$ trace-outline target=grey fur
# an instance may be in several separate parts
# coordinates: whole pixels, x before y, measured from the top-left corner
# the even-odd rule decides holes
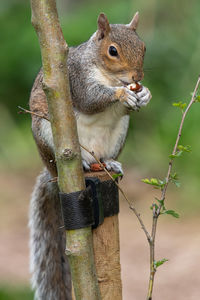
[[[119,101],[115,97],[116,87],[107,87],[99,83],[93,78],[88,75],[88,70],[94,69],[95,63],[88,54],[88,51],[92,52],[96,50],[96,45],[92,50],[90,43],[84,43],[78,47],[69,49],[68,62],[69,75],[70,83],[70,87],[73,103],[76,108],[83,113],[90,114],[98,113],[102,111],[113,103]]]
[[[33,288],[36,289],[35,295],[35,299],[40,300],[71,300],[71,279],[69,267],[66,256],[64,252],[65,246],[65,237],[64,230],[60,228],[63,225],[61,216],[60,205],[58,194],[58,188],[56,183],[47,182],[52,178],[49,173],[45,168],[44,171],[39,175],[31,198],[29,223],[31,239],[30,240],[30,250],[32,281]]]
[[[116,96],[116,91],[117,87],[106,86],[97,82],[96,78],[91,76],[91,72],[95,67],[99,69],[104,69],[105,65],[103,64],[100,51],[101,51],[101,39],[99,42],[97,38],[98,30],[91,37],[88,41],[76,47],[69,48],[68,61],[67,60],[71,92],[73,103],[76,108],[83,113],[90,114],[98,113],[119,100]],[[142,49],[142,44],[136,32],[124,25],[116,24],[118,25],[110,25],[111,29],[109,36],[110,36],[111,41],[118,43],[123,51],[123,54],[130,66],[133,64],[133,60],[139,64],[139,57],[142,57],[142,62],[144,55]],[[114,74],[107,72],[108,76],[111,78],[116,79]],[[137,71],[141,69],[141,66],[136,66]],[[143,77],[140,73],[138,77]]]

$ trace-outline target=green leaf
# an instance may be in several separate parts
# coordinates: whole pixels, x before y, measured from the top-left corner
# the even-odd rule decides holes
[[[164,213],[162,214],[168,214],[176,218],[179,218],[180,217],[178,213],[177,213],[173,210],[167,210],[162,212]]]
[[[163,188],[166,183],[166,179],[162,180],[159,180],[159,183]]]
[[[146,178],[147,179],[142,179],[141,181],[147,184],[151,184],[150,180]]]
[[[183,151],[178,151],[174,154],[169,155],[169,158],[172,159],[179,157],[182,155]]]
[[[150,208],[152,211],[154,206],[156,211],[158,209],[158,205],[155,203],[154,202]]]
[[[182,146],[184,145],[178,145],[178,147],[177,147],[179,151],[186,152],[191,152],[192,150],[190,145]]]
[[[179,157],[184,153],[182,152],[188,152],[189,154],[192,150],[191,151],[191,146],[189,145],[184,146],[182,145],[178,145],[177,149],[179,150],[174,154],[169,155],[169,158],[172,159]]]
[[[158,185],[158,180],[155,178],[151,178],[151,184],[154,185]]]
[[[143,182],[150,185],[159,186],[158,180],[155,178],[151,178],[150,181],[147,177],[146,179],[142,179],[142,183]]]
[[[154,188],[157,188],[158,189],[163,187],[166,183],[165,179],[164,181],[154,178],[151,178],[150,180],[146,178],[147,179],[142,179],[141,181],[147,184],[154,186]]]
[[[164,258],[164,259],[158,261],[154,261],[154,267],[157,268],[169,260],[167,259]]]
[[[117,174],[113,174],[112,177],[113,179],[117,179],[118,177],[122,177],[124,175],[121,173],[115,173]]]
[[[197,95],[195,98],[196,103],[197,102],[200,102],[200,95]]]
[[[175,107],[179,107],[183,112],[184,110],[187,105],[186,103],[182,103],[182,101],[178,101],[180,102],[174,102],[172,105]]]
[[[175,173],[170,175],[170,178],[176,180],[178,180],[178,175],[175,171]]]
[[[159,203],[161,206],[164,206],[164,200],[161,200],[155,197],[155,198]]]
[[[180,187],[181,184],[180,183],[178,179],[178,174],[176,173],[172,174],[170,176],[170,180],[174,185],[175,183],[176,187]]]
[[[181,183],[179,181],[175,180],[173,182],[176,186],[177,187],[179,188],[181,185]]]

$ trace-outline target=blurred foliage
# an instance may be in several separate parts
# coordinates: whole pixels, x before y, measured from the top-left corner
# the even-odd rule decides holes
[[[67,0],[59,0],[58,5],[62,27],[65,37],[69,45],[77,45],[88,39],[96,29],[96,20],[99,12],[104,11],[107,15],[111,23],[129,23],[135,11],[140,10],[140,24],[138,32],[146,44],[147,50],[145,61],[145,74],[144,85],[148,86],[152,93],[153,97],[151,102],[147,108],[133,114],[127,142],[121,157],[122,161],[133,166],[138,171],[144,174],[164,176],[168,161],[168,156],[172,149],[181,115],[178,109],[172,107],[172,103],[180,101],[187,102],[193,89],[200,70],[199,54],[200,50],[200,23],[199,19],[200,1],[196,0],[142,0],[128,1],[116,0],[104,1],[81,0],[77,1]],[[30,133],[30,117],[17,114],[17,104],[27,108],[29,95],[34,78],[41,65],[40,51],[37,38],[30,21],[31,17],[29,3],[25,0],[8,0],[0,3],[0,25],[1,29],[0,42],[1,46],[0,55],[0,107],[1,111],[0,128],[0,164],[7,168],[16,168],[38,164],[39,159]],[[200,173],[199,163],[200,159],[200,144],[198,123],[200,114],[200,107],[197,103],[191,110],[185,123],[181,145],[190,144],[192,148],[192,153],[176,161],[177,170],[183,183],[185,182],[184,192],[185,198],[192,194],[197,196]]]
[[[29,290],[31,289],[25,288],[11,288],[10,286],[8,287],[4,286],[6,287],[0,287],[0,300],[32,300],[33,298],[33,293]]]

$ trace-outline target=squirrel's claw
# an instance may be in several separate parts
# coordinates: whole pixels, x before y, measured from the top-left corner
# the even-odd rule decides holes
[[[107,160],[102,163],[106,168],[108,171],[112,171],[118,174],[121,174],[121,179],[123,176],[123,171],[121,163],[120,163],[117,161],[110,159],[112,160]],[[96,163],[90,164],[85,160],[82,160],[83,167],[85,171],[94,171],[92,172],[102,171],[103,169],[100,164]]]
[[[83,159],[82,162],[83,167],[85,171],[90,171],[90,165],[87,161]]]
[[[146,106],[149,102],[151,100],[152,96],[148,88],[143,86],[141,91],[137,93],[138,100],[138,104],[141,108],[141,106]]]
[[[130,90],[127,88],[126,87],[127,97],[126,101],[124,101],[124,105],[128,107],[129,109],[134,110],[139,110],[140,107],[145,106],[147,105],[152,97],[150,92],[149,89],[143,86],[141,90],[137,92]]]
[[[132,110],[137,110],[139,108],[138,103],[138,101],[136,93],[133,91],[131,91],[126,87],[125,86],[126,92],[127,97],[125,101],[123,102],[126,107]]]
[[[118,174],[120,174],[121,172],[121,175],[122,173],[121,178],[123,177],[123,173],[122,164],[120,162],[113,160],[108,160],[104,161],[104,162],[106,166],[106,168],[108,171],[112,171]]]

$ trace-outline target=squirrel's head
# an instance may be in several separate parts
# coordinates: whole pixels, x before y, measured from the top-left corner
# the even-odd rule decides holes
[[[137,27],[139,19],[139,13],[137,12],[130,23],[126,25],[116,24],[118,25],[110,25],[108,20],[105,14],[101,13],[98,18],[98,29],[95,36],[96,38],[96,42],[101,60],[100,64],[102,64],[103,69],[107,72],[112,76],[114,75],[117,80],[121,81],[122,84],[129,84],[134,81],[138,81],[142,80],[143,76],[143,63],[145,51],[146,51],[144,42],[140,40],[136,32]]]

